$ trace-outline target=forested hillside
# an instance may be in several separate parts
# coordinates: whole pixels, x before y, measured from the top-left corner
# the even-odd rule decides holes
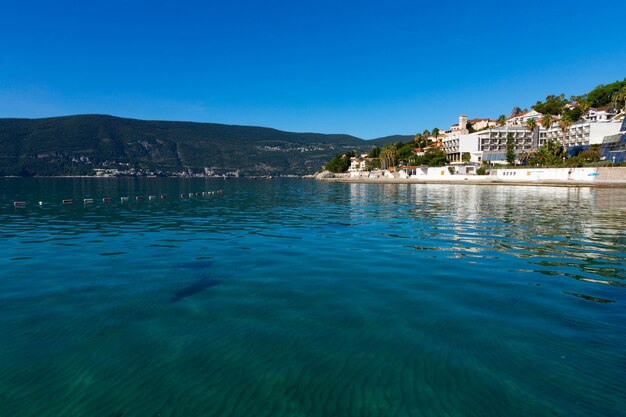
[[[334,154],[348,150],[366,151],[375,145],[380,145],[398,139],[393,137],[370,141],[343,134],[293,133],[267,128],[203,123],[135,120],[103,115],[81,115],[40,119],[0,119],[0,175],[91,175],[94,168],[111,167],[130,167],[147,172],[171,173],[185,171],[202,172],[206,166],[219,174],[238,170],[244,175],[260,175],[303,174],[315,172]]]

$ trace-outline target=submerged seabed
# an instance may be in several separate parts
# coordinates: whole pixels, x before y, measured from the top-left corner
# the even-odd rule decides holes
[[[288,180],[271,181],[6,179],[0,183],[0,416],[482,416],[619,416],[626,410],[626,216],[626,189],[608,189],[445,185],[337,184]],[[119,196],[193,192],[223,187],[225,193],[217,198],[119,203]],[[112,204],[60,206],[61,198],[116,198]],[[11,208],[12,200],[51,202],[43,207]]]

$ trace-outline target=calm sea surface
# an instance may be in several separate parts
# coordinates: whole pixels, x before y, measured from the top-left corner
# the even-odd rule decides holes
[[[0,179],[0,415],[25,417],[244,416],[623,416],[626,410],[626,189],[486,186],[334,184],[293,180],[59,179]],[[225,193],[183,200],[177,194],[220,189]],[[146,196],[166,193],[170,199],[149,201]],[[13,209],[13,200],[27,200],[27,208]],[[70,206],[60,206],[63,198],[81,199]],[[93,205],[84,205],[81,198],[95,198]],[[113,197],[113,203],[102,204],[102,197]]]

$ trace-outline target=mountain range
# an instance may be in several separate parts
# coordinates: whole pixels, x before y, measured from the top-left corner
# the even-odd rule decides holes
[[[203,172],[207,167],[217,174],[238,171],[245,175],[296,175],[309,174],[318,170],[334,155],[348,150],[369,151],[372,147],[394,142],[411,140],[413,136],[398,135],[368,140],[345,134],[296,133],[261,127],[189,122],[140,120],[103,115],[75,115],[59,117],[32,119],[0,118],[0,176],[16,175],[20,176],[91,175],[94,168],[125,167],[148,172],[174,173],[179,172]]]

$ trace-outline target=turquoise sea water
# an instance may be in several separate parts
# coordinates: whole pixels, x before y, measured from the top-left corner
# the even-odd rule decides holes
[[[332,184],[295,180],[53,179],[0,179],[0,416],[104,416],[621,416],[626,408],[626,189],[491,186]],[[178,193],[225,189],[223,194],[179,200]],[[60,206],[62,198],[96,198],[95,205]],[[144,195],[145,201],[121,203],[119,197]],[[170,200],[147,201],[147,195],[169,193]],[[28,200],[26,209],[13,209],[13,200]],[[114,198],[111,204],[100,203],[102,197]]]

